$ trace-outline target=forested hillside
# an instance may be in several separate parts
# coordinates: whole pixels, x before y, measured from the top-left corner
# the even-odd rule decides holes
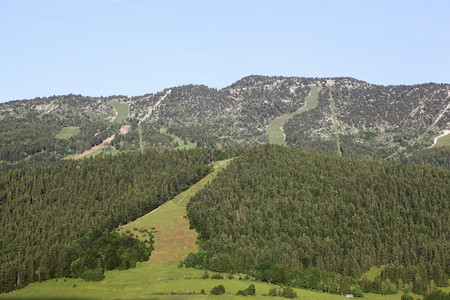
[[[37,110],[43,106],[33,106],[44,100],[36,100],[8,103],[1,105],[3,109],[0,113],[0,170],[13,166],[17,167],[29,163],[58,161],[69,154],[79,153],[101,143],[106,138],[118,132],[120,126],[107,120],[102,119],[103,117],[95,115],[101,113],[98,107],[89,105],[92,100],[91,98],[83,98],[83,102],[77,101],[76,97],[67,99],[63,97],[60,101],[66,105],[59,104],[64,108],[56,113],[57,100],[52,100],[51,104],[53,108],[47,111]],[[69,136],[62,138],[58,136],[62,129],[70,126],[77,128],[77,132]],[[53,98],[45,99],[46,103]]]
[[[420,166],[415,164],[397,165],[370,160],[359,161],[324,155],[286,147],[266,145],[254,148],[232,162],[230,166],[210,185],[193,197],[187,208],[191,224],[198,232],[202,251],[197,255],[191,255],[185,262],[188,267],[198,265],[219,271],[235,271],[251,273],[263,280],[292,284],[332,292],[348,292],[350,283],[354,284],[361,275],[374,265],[393,265],[400,272],[388,267],[383,280],[392,280],[394,287],[391,292],[407,283],[413,283],[415,293],[423,293],[432,279],[437,285],[446,285],[450,269],[450,172],[445,169]],[[358,282],[365,291],[382,293],[382,282]],[[345,281],[344,276],[354,279]]]
[[[118,125],[113,122],[117,115],[114,104],[129,105],[128,114],[118,118],[133,126],[128,135],[119,137],[114,144],[115,150],[134,150],[147,147],[179,147],[175,137],[201,147],[216,147],[229,148],[259,145],[269,141],[266,129],[275,118],[297,111],[305,105],[305,99],[313,87],[319,90],[318,105],[286,122],[282,127],[288,145],[335,155],[358,158],[398,159],[431,146],[434,138],[450,128],[450,85],[432,83],[416,85],[386,86],[374,85],[351,78],[317,78],[248,76],[227,87],[219,90],[200,85],[190,85],[168,88],[158,93],[132,97],[121,96],[101,97],[90,97],[78,95],[55,96],[0,104],[0,167],[29,162],[58,160],[69,154],[79,153],[117,132]],[[62,132],[76,126],[77,133],[64,138],[60,138]]]
[[[340,141],[340,150],[343,156],[352,157],[369,157],[385,159],[403,153],[410,153],[431,146],[434,136],[438,135],[442,130],[450,128],[450,114],[448,110],[450,103],[450,90],[448,85],[436,84],[426,84],[410,86],[384,86],[374,85],[348,78],[339,78],[327,82],[322,88],[319,97],[319,104],[317,108],[306,113],[295,117],[284,125],[288,144],[332,154],[336,152],[336,145],[334,125],[336,126]],[[332,120],[333,113],[331,109],[332,102],[337,125]]]
[[[21,168],[0,173],[0,292],[5,292],[22,287],[31,282],[44,280],[57,277],[82,277],[88,279],[101,279],[103,271],[116,268],[127,268],[139,261],[148,259],[151,248],[151,232],[147,232],[149,239],[146,243],[112,232],[114,228],[137,218],[157,207],[207,174],[212,169],[208,164],[214,155],[213,151],[197,149],[188,151],[138,152],[124,154],[105,158],[99,157],[76,161],[65,161]]]
[[[424,165],[428,165],[439,166],[445,168],[450,168],[450,147],[433,147],[433,148],[421,150],[416,152],[412,155],[407,157],[404,156],[399,160],[403,163],[412,163]]]

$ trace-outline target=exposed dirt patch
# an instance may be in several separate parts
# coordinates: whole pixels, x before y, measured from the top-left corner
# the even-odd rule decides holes
[[[115,134],[110,137],[104,140],[103,141],[101,144],[94,146],[88,150],[87,150],[84,152],[73,157],[74,160],[80,159],[89,155],[101,149],[105,146],[109,145],[111,143],[115,136]],[[120,132],[119,133],[120,135],[124,135],[128,133],[131,127],[131,125],[125,125],[120,128]]]
[[[128,133],[131,127],[131,125],[125,125],[121,127],[120,130],[119,134],[122,135],[124,135]]]
[[[88,150],[87,150],[84,152],[73,157],[74,160],[80,159],[95,152],[96,151],[101,149],[105,146],[110,144],[113,139],[114,139],[115,135],[112,135],[112,136],[104,140],[103,141],[101,144],[94,146]]]

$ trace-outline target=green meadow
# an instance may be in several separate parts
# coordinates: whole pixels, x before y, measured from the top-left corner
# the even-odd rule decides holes
[[[364,276],[368,279],[372,281],[378,276],[382,274],[381,273],[385,267],[386,266],[379,266],[381,267],[374,266],[365,273],[361,276],[364,277]]]
[[[121,123],[126,119],[128,115],[129,105],[128,103],[120,102],[116,100],[114,100],[109,103],[113,106],[117,113],[117,117],[112,121],[116,123]]]
[[[450,146],[450,134],[448,134],[444,136],[439,138],[436,143],[435,147],[440,146]]]
[[[64,127],[60,130],[56,136],[57,139],[64,139],[66,140],[79,133],[80,131],[80,127],[76,126],[70,126],[68,127]]]
[[[295,115],[314,109],[318,104],[318,99],[319,89],[316,87],[311,87],[310,95],[305,98],[305,105],[296,111],[295,112],[283,115],[273,120],[266,129],[266,132],[269,138],[269,143],[273,144],[282,145],[286,145],[285,136],[283,129],[283,124],[290,119]]]

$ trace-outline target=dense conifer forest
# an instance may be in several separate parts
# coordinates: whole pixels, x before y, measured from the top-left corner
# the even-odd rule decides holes
[[[411,163],[424,165],[437,166],[445,168],[450,168],[450,147],[446,146],[442,146],[436,147],[415,152],[412,156],[403,156],[400,160],[400,162],[405,163]]]
[[[143,154],[136,152],[103,158],[99,157],[76,161],[64,161],[16,169],[0,173],[0,292],[5,292],[22,287],[31,282],[60,277],[81,277],[91,280],[98,280],[102,278],[104,270],[118,268],[127,269],[138,261],[147,260],[152,249],[152,233],[147,231],[148,241],[141,242],[131,236],[115,233],[113,229],[139,217],[157,207],[207,174],[212,169],[208,164],[214,156],[214,151],[197,149],[188,151],[150,151]]]
[[[235,271],[251,273],[263,280],[312,288],[337,293],[359,287],[368,292],[392,293],[405,284],[412,284],[414,292],[423,293],[431,280],[438,285],[446,285],[450,269],[450,172],[446,169],[421,166],[414,164],[399,165],[370,160],[361,161],[345,159],[281,146],[265,145],[250,150],[231,164],[213,183],[193,197],[188,206],[188,216],[192,225],[199,233],[201,251],[186,258],[184,262],[186,266],[200,266],[219,271]],[[357,281],[364,272],[376,265],[389,265],[375,283],[369,280]]]

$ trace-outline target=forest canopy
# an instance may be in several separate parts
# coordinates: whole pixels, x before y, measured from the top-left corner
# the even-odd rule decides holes
[[[445,274],[449,274],[450,224],[450,172],[446,169],[413,165],[398,165],[374,161],[364,161],[352,160],[285,147],[265,145],[250,150],[241,157],[234,160],[227,169],[218,175],[215,181],[193,197],[187,208],[191,224],[199,233],[201,250],[206,259],[190,257],[206,267],[252,273],[259,270],[275,269],[291,271],[316,268],[356,278],[373,266],[390,264],[411,269],[425,281],[433,280],[446,285]],[[385,277],[398,279],[405,275],[392,276],[386,273]]]
[[[210,172],[211,168],[208,164],[213,156],[212,150],[196,149],[188,151],[169,151],[137,153],[126,153],[110,157],[98,157],[76,161],[62,161],[55,163],[24,167],[0,173],[0,292],[5,292],[24,286],[29,283],[59,277],[76,277],[99,278],[103,270],[117,267],[124,268],[130,267],[138,260],[147,259],[151,250],[151,237],[146,246],[126,236],[110,233],[118,225],[127,223],[143,215],[162,204],[200,179]],[[130,249],[124,252],[123,247]]]

